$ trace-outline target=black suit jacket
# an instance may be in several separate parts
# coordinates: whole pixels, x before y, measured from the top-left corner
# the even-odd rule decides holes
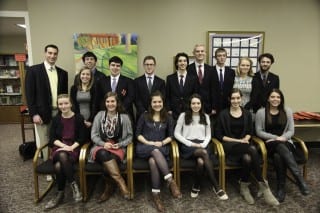
[[[127,112],[131,117],[133,119],[134,119],[133,108],[133,104],[135,96],[133,80],[129,78],[122,75],[120,75],[116,89],[115,93],[116,92],[122,104]],[[103,103],[103,101],[105,94],[111,91],[112,91],[111,84],[111,77],[109,76],[104,76],[98,83],[96,87],[96,102],[97,106],[100,106],[100,109],[105,109],[105,103]]]
[[[214,66],[214,69],[212,77],[213,88],[212,95],[213,109],[215,109],[217,113],[218,113],[229,106],[230,104],[228,98],[233,88],[235,75],[235,71],[229,67],[225,67],[223,88],[221,89],[220,87],[219,78],[216,66]]]
[[[166,83],[166,103],[167,109],[168,111],[172,111],[172,116],[176,121],[181,112],[184,112],[189,98],[192,94],[197,93],[198,93],[199,89],[199,85],[198,78],[195,76],[187,73],[183,89],[183,92],[180,91],[179,84],[179,80],[176,72],[166,77],[167,78]]]
[[[213,88],[212,77],[213,71],[214,73],[213,67],[207,64],[204,64],[204,72],[203,79],[201,84],[199,84],[199,96],[200,94],[202,98],[202,102],[204,109],[204,110],[207,114],[211,114],[212,108],[213,110],[212,99],[212,92]],[[197,77],[198,79],[197,68],[196,70],[196,65],[197,64],[193,63],[188,66],[188,73]]]
[[[264,87],[263,82],[261,76],[261,71],[257,72],[253,78],[252,83],[252,88],[251,99],[252,105],[254,112],[255,112],[262,107],[265,107],[266,103],[268,97],[267,96],[270,91],[275,88],[279,89],[280,87],[280,83],[279,76],[273,73],[269,72],[267,78],[266,84]]]
[[[140,115],[147,111],[150,104],[150,94],[148,89],[147,82],[145,74],[142,75],[134,80],[135,90],[135,101],[137,120],[140,116]],[[151,93],[156,91],[160,91],[163,95],[165,98],[165,81],[157,76],[154,76],[153,83],[151,91]]]
[[[45,124],[50,123],[52,116],[52,96],[51,92],[49,79],[45,67],[44,63],[32,66],[27,69],[25,80],[25,87],[26,97],[29,113],[31,117],[38,114],[41,118]],[[58,95],[63,93],[68,94],[68,73],[64,70],[56,66],[56,69],[58,77],[58,84],[57,91]]]

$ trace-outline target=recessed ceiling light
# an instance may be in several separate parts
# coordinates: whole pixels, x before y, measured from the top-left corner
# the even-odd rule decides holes
[[[17,26],[25,29],[26,27],[26,25],[24,24],[16,24]]]

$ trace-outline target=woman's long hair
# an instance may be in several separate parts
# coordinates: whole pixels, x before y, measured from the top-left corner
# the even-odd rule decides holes
[[[191,95],[188,101],[187,110],[186,108],[185,115],[185,124],[187,125],[191,124],[193,120],[192,118],[192,114],[193,112],[191,108],[191,103],[193,98],[195,98],[199,99],[201,104],[201,108],[199,112],[200,119],[199,123],[205,125],[207,125],[207,123],[205,115],[203,108],[201,96],[198,94],[195,94]]]
[[[105,106],[106,99],[110,97],[115,97],[116,103],[117,103],[116,112],[120,113],[119,114],[123,113],[127,113],[126,112],[116,92],[109,92],[105,94],[104,99],[104,104]],[[106,109],[106,105],[105,108],[106,112],[108,112],[107,107]]]
[[[83,91],[81,78],[80,77],[81,73],[85,70],[89,70],[90,72],[90,77],[91,75],[90,81],[87,88],[87,91],[91,89],[93,85],[94,81],[94,77],[89,67],[85,66],[81,68],[76,79],[76,83],[75,81],[78,90],[81,91]]]
[[[154,92],[150,95],[150,102],[148,112],[146,114],[146,118],[151,121],[153,121],[153,117],[155,113],[156,112],[152,109],[151,104],[153,97],[157,97],[157,96],[161,97],[161,98],[163,102],[163,107],[160,112],[160,120],[162,123],[166,121],[168,116],[168,114],[165,108],[164,103],[164,98],[163,94],[159,91],[158,90]]]
[[[281,90],[277,89],[273,89],[268,93],[268,101],[269,99],[270,95],[274,92],[280,95],[280,99],[281,99],[280,103],[278,107],[279,113],[279,124],[284,125],[286,125],[287,121],[287,117],[285,109],[285,107],[284,102],[285,104],[284,96]],[[267,100],[266,109],[266,124],[272,124],[272,117],[270,111],[270,105],[269,100],[268,102]]]

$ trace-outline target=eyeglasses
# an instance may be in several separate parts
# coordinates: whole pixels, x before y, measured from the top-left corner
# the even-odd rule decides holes
[[[143,64],[146,66],[154,66],[156,64]]]

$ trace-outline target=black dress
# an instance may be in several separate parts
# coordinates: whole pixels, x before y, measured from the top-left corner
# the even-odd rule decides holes
[[[171,116],[168,116],[167,120],[164,122],[157,122],[151,121],[147,118],[146,113],[145,113],[140,116],[136,128],[136,136],[142,135],[146,140],[155,141],[161,141],[168,137],[173,137],[173,128],[174,130],[173,120]],[[144,144],[140,142],[137,142],[136,149],[136,153],[138,157],[143,158],[148,158],[151,156],[151,152],[155,149],[159,149],[162,153],[164,156],[168,157],[169,153],[169,146],[168,144],[164,146],[160,147]]]

